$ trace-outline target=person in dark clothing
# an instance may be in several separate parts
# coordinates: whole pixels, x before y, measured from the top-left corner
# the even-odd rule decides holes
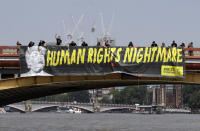
[[[99,42],[97,42],[97,46],[101,46],[101,43]]]
[[[188,44],[188,48],[193,48],[193,42],[192,42]],[[192,50],[191,50],[187,53],[189,53],[189,56],[193,56],[194,55]]]
[[[133,47],[133,42],[131,40],[128,45],[128,47]]]
[[[30,41],[28,45],[28,47],[30,47],[34,46],[35,43],[31,41]]]
[[[20,46],[22,45],[18,40],[16,44],[17,48],[17,52],[19,55],[20,51]]]
[[[110,47],[110,43],[109,45],[108,41],[106,41],[104,46],[106,47]]]
[[[17,40],[16,46],[21,46],[22,44],[18,41]]]
[[[183,43],[178,47],[182,48],[185,48],[185,43]]]
[[[166,47],[165,43],[163,42],[161,46],[162,48]]]
[[[71,46],[77,46],[75,42],[74,41],[70,41],[72,42],[68,45]]]
[[[61,37],[56,34],[55,36],[56,40],[56,45],[61,45],[62,43]]]
[[[173,39],[172,45],[171,43],[171,47],[177,47],[177,45],[175,41]]]
[[[38,45],[39,46],[45,46],[45,41],[41,40],[40,41]]]
[[[151,45],[151,47],[157,47],[158,46],[157,43],[156,44],[154,40]]]
[[[88,46],[88,45],[84,40],[81,45],[81,46],[85,47],[83,46]]]

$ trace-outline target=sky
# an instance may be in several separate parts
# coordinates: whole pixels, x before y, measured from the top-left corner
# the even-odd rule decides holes
[[[55,42],[55,34],[60,35],[65,43],[65,34],[74,31],[74,26],[72,18],[73,17],[76,24],[83,14],[83,18],[74,34],[74,40],[76,41],[78,37],[81,33],[89,45],[96,45],[96,41],[91,43],[92,39],[96,39],[97,36],[101,36],[103,34],[100,15],[103,14],[105,29],[109,29],[112,18],[114,16],[112,27],[109,32],[116,40],[116,46],[127,46],[129,41],[133,41],[134,45],[141,46],[147,46],[151,44],[154,39],[160,46],[163,41],[169,46],[174,39],[178,45],[183,42],[187,44],[192,41],[196,47],[199,47],[200,37],[200,0],[0,0],[0,45],[15,45],[18,40],[24,45],[28,45],[29,41],[33,41],[37,44],[40,40],[44,40],[47,42]],[[96,32],[92,34],[90,30],[92,26],[96,27]]]

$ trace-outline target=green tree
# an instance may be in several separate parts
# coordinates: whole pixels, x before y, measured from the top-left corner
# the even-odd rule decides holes
[[[60,102],[65,102],[69,101],[69,97],[67,93],[63,93],[63,94],[54,95],[54,100]]]
[[[103,103],[108,103],[109,104],[113,102],[108,98],[106,97],[103,97],[103,99],[98,102]]]
[[[118,92],[120,91],[116,91],[112,92],[113,96],[113,100],[112,101],[118,104],[122,103],[125,104],[134,104],[136,103],[143,104],[145,101],[147,89],[146,86],[127,86],[129,87],[125,87],[122,91]]]
[[[191,96],[190,95],[189,103],[189,107],[193,109],[195,109],[200,108],[200,89],[199,91],[193,92]]]
[[[119,91],[115,90],[111,92],[112,96],[113,94],[112,103],[116,104],[120,104],[124,102],[122,102],[121,93]]]
[[[50,101],[65,102],[71,102],[75,101],[80,102],[85,102],[85,103],[89,102],[89,98],[90,98],[89,94],[87,90],[83,91],[72,92],[60,94],[49,96],[38,98],[34,100],[41,101]]]
[[[182,90],[183,94],[183,101],[184,105],[188,106],[193,109],[194,108],[200,108],[200,86],[198,85],[185,85]]]
[[[70,101],[74,101],[88,103],[90,99],[90,96],[88,90],[86,90],[82,91],[72,92],[68,93],[68,96]]]

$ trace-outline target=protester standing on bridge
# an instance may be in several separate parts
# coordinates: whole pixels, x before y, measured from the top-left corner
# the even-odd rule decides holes
[[[108,41],[106,41],[104,47],[110,47],[110,45]]]
[[[99,42],[97,42],[97,46],[101,46],[101,43]]]
[[[161,46],[162,48],[166,47],[165,43],[163,42]]]
[[[20,52],[20,48],[21,44],[18,40],[16,44],[17,48],[17,54],[21,53]]]
[[[171,43],[171,47],[177,47],[177,45],[175,41],[173,39],[172,45]]]
[[[128,45],[128,47],[133,47],[133,42],[131,40]]]
[[[70,41],[72,42],[68,45],[71,46],[77,46],[75,42],[74,41]]]
[[[181,43],[182,44],[178,47],[182,48],[185,48],[185,43]]]
[[[31,41],[30,41],[28,45],[29,48],[33,46],[34,46],[35,43]]]
[[[40,40],[39,44],[37,45],[40,46],[45,46],[45,41],[44,40]]]
[[[88,45],[84,40],[81,45],[83,47],[88,46]]]
[[[61,37],[60,36],[56,34],[55,36],[56,40],[56,45],[61,45],[62,43]]]
[[[188,48],[193,48],[193,42],[191,42],[188,44]],[[188,54],[189,52],[189,56],[193,56],[193,51],[189,51]]]
[[[156,42],[154,40],[151,45],[151,47],[157,47],[158,46]]]
[[[21,46],[22,45],[18,40],[16,43],[16,46]]]

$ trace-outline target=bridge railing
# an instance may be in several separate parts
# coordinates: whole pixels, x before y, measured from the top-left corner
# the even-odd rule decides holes
[[[200,58],[200,48],[184,48],[185,56],[187,58]]]
[[[54,102],[50,101],[31,101],[32,104],[44,104],[59,105],[76,105],[89,106],[93,106],[93,103],[88,103],[74,102],[60,102],[52,101]],[[98,104],[102,107],[135,107],[135,105],[133,104],[129,105],[131,104],[110,104],[104,103],[100,103]],[[17,103],[20,104],[25,104],[25,102],[19,102],[21,103]]]
[[[17,52],[18,48],[17,46],[0,46],[0,57],[3,56],[14,56],[19,57],[19,53]],[[187,57],[191,57],[190,53],[188,52],[193,52],[193,55],[191,56],[199,56],[200,58],[200,48],[184,48],[186,58]]]

